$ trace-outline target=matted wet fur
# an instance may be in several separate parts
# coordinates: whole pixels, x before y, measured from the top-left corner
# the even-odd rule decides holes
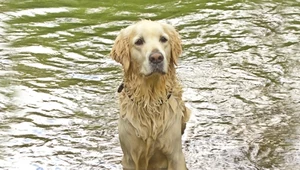
[[[182,88],[176,76],[175,66],[182,51],[181,42],[179,35],[171,25],[161,23],[147,20],[142,20],[122,30],[116,39],[111,52],[111,57],[118,62],[122,64],[124,72],[123,83],[119,90],[120,114],[118,125],[119,137],[123,154],[122,164],[124,170],[154,170],[158,169],[177,170],[186,170],[186,165],[184,156],[182,150],[182,143],[181,136],[185,128],[185,123],[189,120],[190,112],[186,107],[182,99]]]

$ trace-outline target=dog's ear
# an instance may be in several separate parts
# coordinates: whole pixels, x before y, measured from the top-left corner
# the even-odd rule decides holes
[[[168,34],[169,35],[169,39],[171,47],[171,62],[173,62],[173,64],[177,65],[178,59],[182,52],[182,48],[180,36],[178,32],[177,32],[173,26],[167,24],[163,24],[163,26],[165,30]]]
[[[125,30],[123,29],[117,37],[112,48],[111,53],[110,51],[110,56],[116,61],[122,64],[123,68],[125,72],[129,69],[130,65],[130,55],[129,40],[128,36],[123,35],[125,34]]]

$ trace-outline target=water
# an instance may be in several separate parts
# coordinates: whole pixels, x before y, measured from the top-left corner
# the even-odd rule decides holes
[[[53,169],[57,170],[70,169],[121,169],[120,162],[122,156],[117,134],[117,124],[118,114],[116,89],[122,80],[121,67],[107,56],[119,30],[142,18],[146,18],[167,22],[175,26],[182,36],[184,52],[178,67],[178,74],[185,88],[184,97],[193,114],[185,134],[183,144],[189,170],[209,170],[228,169],[263,170],[272,169],[297,170],[300,166],[300,43],[300,0],[280,1],[276,0],[250,1],[227,0],[223,1],[153,1],[143,2],[130,0],[119,2],[111,1],[105,2],[89,0],[81,1],[61,0],[45,1],[31,0],[27,1],[7,0],[0,0],[0,160],[0,169],[26,169],[39,170]]]

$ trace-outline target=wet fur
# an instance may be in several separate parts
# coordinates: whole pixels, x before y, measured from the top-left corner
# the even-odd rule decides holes
[[[111,52],[111,57],[118,62],[122,64],[124,72],[124,88],[119,96],[120,106],[120,115],[118,127],[121,146],[124,155],[122,160],[123,170],[151,170],[159,169],[178,170],[186,170],[185,159],[182,151],[181,140],[181,136],[183,132],[190,113],[182,100],[182,88],[176,76],[175,68],[178,58],[181,54],[182,50],[181,43],[179,35],[173,27],[169,25],[146,20],[143,20],[122,30],[116,39]],[[170,51],[166,51],[166,63],[168,67],[166,74],[155,73],[150,76],[146,76],[140,72],[142,63],[138,60],[131,53],[134,47],[132,40],[139,30],[135,30],[150,26],[154,23],[153,27],[162,28],[163,32],[167,34],[169,39],[166,46],[170,47]],[[156,29],[151,30],[156,32]],[[170,98],[167,97],[170,93]]]

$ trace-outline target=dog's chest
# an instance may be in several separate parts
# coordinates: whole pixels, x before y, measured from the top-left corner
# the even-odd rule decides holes
[[[178,110],[178,103],[175,97],[171,96],[168,100],[163,103],[149,102],[151,103],[135,103],[131,101],[127,101],[126,98],[121,99],[121,107],[120,114],[121,118],[125,120],[132,125],[135,130],[136,135],[144,140],[150,137],[154,139],[158,138],[170,125],[170,124],[176,116],[176,114],[180,114]]]

